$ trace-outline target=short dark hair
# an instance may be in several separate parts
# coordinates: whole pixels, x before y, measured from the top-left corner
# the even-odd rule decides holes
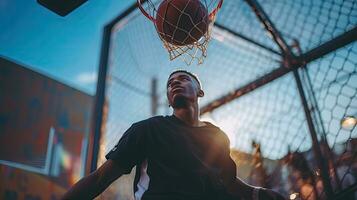
[[[197,76],[198,75],[196,75],[193,73],[186,70],[180,69],[178,70],[176,70],[171,73],[168,77],[168,81],[169,80],[171,76],[177,73],[185,73],[189,75],[190,76],[195,79],[199,86],[199,88],[202,88],[201,83],[201,82]]]

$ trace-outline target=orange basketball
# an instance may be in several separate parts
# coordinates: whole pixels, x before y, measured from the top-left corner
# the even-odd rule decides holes
[[[208,13],[206,7],[198,0],[164,0],[159,6],[157,10],[156,19],[156,24],[157,30],[162,38],[166,41],[172,44],[181,46],[186,45],[192,44],[197,41],[207,32],[208,28]]]

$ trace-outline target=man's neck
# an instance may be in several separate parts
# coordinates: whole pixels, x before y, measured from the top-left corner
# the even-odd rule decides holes
[[[186,108],[180,108],[174,109],[174,113],[173,114],[178,118],[190,126],[197,127],[205,126],[205,123],[200,121],[199,118],[199,109],[194,107],[190,107]]]

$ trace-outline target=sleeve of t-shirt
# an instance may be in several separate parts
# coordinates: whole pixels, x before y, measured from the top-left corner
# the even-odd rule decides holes
[[[119,141],[115,146],[105,157],[116,162],[124,171],[125,174],[130,173],[132,169],[135,165],[140,164],[144,160],[145,156],[145,143],[144,145],[145,140],[144,138],[147,130],[143,122],[139,122],[132,125],[123,135]]]

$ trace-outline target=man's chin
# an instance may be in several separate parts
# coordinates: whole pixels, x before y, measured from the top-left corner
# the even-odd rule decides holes
[[[174,98],[172,107],[175,108],[184,108],[188,107],[188,102],[187,98],[184,98],[186,97],[179,95],[181,96],[177,96]]]

